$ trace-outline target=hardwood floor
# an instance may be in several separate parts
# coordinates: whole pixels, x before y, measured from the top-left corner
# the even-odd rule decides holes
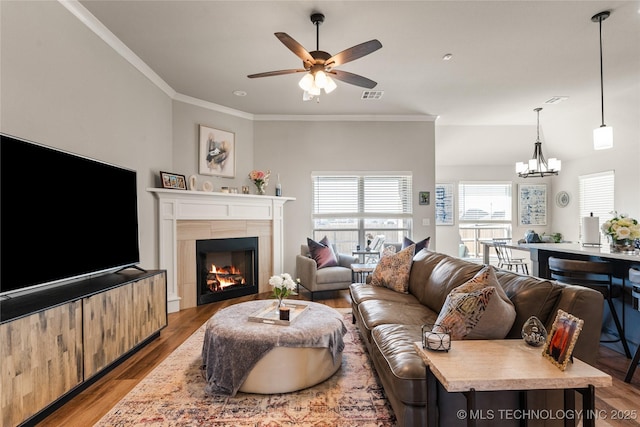
[[[160,337],[150,343],[97,381],[38,424],[38,426],[72,426],[85,427],[93,425],[106,413],[158,364],[171,353],[218,310],[241,301],[270,298],[270,294],[261,294],[256,296],[239,298],[192,308],[169,314],[168,326],[162,331]],[[629,361],[625,356],[600,345],[599,357],[596,367],[613,376],[613,387],[597,389],[596,408],[606,415],[606,419],[598,419],[596,426],[640,426],[640,367],[629,385],[623,381]],[[334,297],[316,301],[336,308],[348,308],[351,303],[347,290],[334,293]],[[614,420],[613,416],[625,416],[630,419]],[[303,293],[303,299],[309,299]]]

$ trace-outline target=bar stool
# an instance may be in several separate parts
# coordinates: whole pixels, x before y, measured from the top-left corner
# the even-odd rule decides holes
[[[570,284],[575,284],[590,288],[601,292],[608,304],[619,336],[618,340],[600,342],[614,342],[621,341],[627,358],[632,358],[624,332],[617,314],[612,298],[612,268],[610,263],[604,262],[572,260],[550,257],[548,260],[548,265],[551,278],[563,283]]]
[[[640,361],[640,346],[639,346],[629,366],[624,380],[626,383],[630,383],[634,374],[635,370],[637,366]],[[632,288],[632,293],[635,297],[636,294],[639,297],[637,289],[640,289],[640,271],[632,268],[629,271],[629,280],[631,284]]]

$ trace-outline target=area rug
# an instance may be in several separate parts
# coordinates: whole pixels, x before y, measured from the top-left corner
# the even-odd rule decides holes
[[[239,392],[235,397],[205,395],[204,391],[206,383],[200,368],[202,363],[201,354],[204,331],[204,324],[146,377],[99,421],[95,426],[105,427],[126,426],[242,426],[263,427],[296,426],[371,426],[382,427],[395,425],[395,417],[368,357],[364,344],[356,328],[351,322],[350,309],[341,309],[348,331],[344,338],[345,348],[341,367],[336,374],[321,384],[297,392],[271,395],[251,394]]]

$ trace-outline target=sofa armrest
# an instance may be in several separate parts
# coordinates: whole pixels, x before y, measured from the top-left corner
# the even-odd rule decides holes
[[[302,255],[296,255],[296,277],[300,279],[300,283],[306,288],[311,291],[314,289],[309,289],[315,286],[316,280],[317,265],[316,261],[309,257]]]

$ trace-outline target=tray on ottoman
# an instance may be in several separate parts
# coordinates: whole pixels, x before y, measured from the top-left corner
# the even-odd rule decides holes
[[[253,313],[249,316],[248,320],[254,322],[270,324],[289,325],[295,321],[302,313],[308,309],[309,304],[297,302],[289,302],[283,303],[284,306],[290,309],[290,316],[289,320],[280,320],[279,313],[276,300],[273,303]]]

